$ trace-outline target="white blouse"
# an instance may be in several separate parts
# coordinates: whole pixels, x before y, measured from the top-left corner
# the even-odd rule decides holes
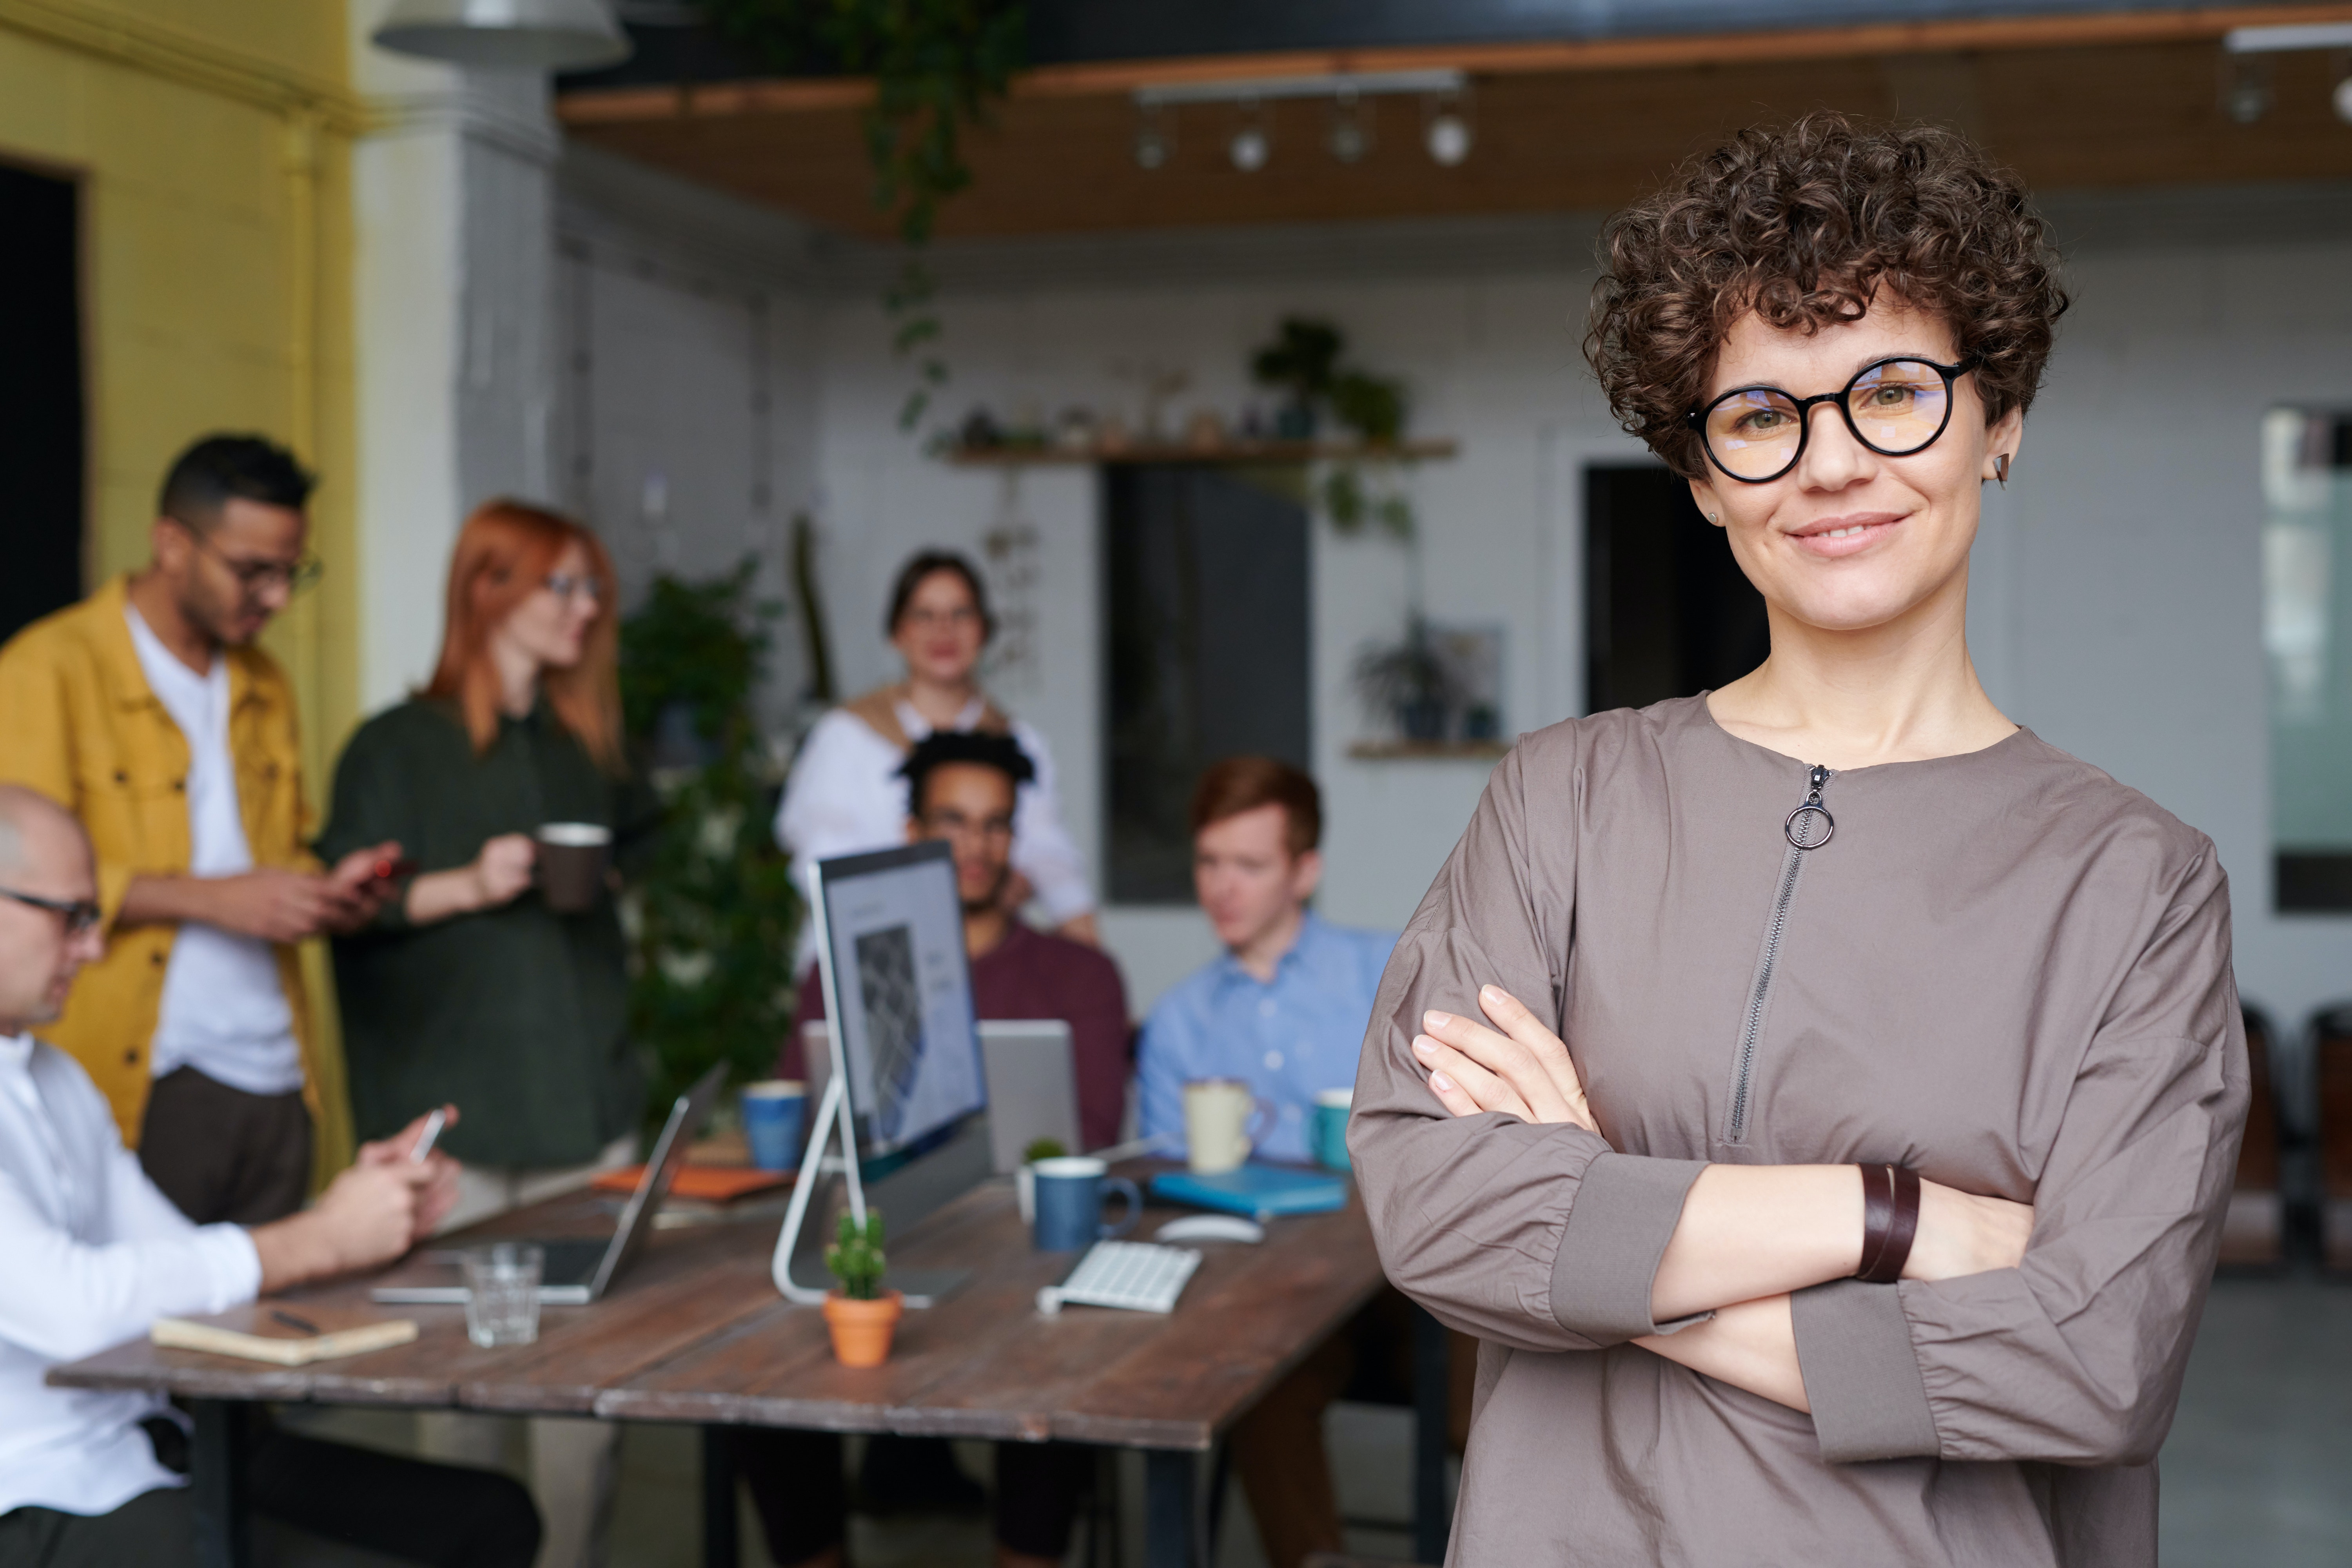
[[[793,854],[795,880],[804,889],[808,870],[814,861],[903,845],[908,816],[906,781],[895,775],[906,758],[892,742],[846,710],[837,708],[822,717],[800,747],[774,826],[778,840]],[[1043,735],[1024,721],[1013,719],[1010,733],[1037,770],[1035,778],[1018,791],[1011,865],[1030,882],[1050,924],[1057,926],[1097,907],[1083,858],[1063,822],[1054,761]],[[934,728],[903,699],[894,705],[898,722],[910,740],[920,740]],[[950,728],[969,729],[978,726],[986,705],[976,696]],[[813,940],[804,927],[803,948]]]

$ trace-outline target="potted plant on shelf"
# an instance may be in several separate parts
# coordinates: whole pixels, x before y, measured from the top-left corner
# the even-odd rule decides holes
[[[1416,615],[1410,619],[1404,637],[1396,643],[1368,647],[1358,658],[1353,674],[1360,696],[1373,714],[1393,723],[1406,741],[1423,744],[1444,741],[1449,715],[1461,700],[1459,682],[1443,657],[1426,622]]]
[[[905,1310],[902,1293],[880,1289],[887,1263],[883,1248],[884,1225],[879,1209],[869,1209],[862,1226],[846,1211],[838,1219],[835,1242],[825,1248],[824,1265],[839,1284],[822,1305],[836,1358],[843,1365],[859,1369],[879,1366],[887,1360],[896,1326]]]

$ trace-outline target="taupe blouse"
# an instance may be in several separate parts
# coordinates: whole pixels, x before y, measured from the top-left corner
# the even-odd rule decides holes
[[[1504,762],[1388,964],[1359,1075],[1350,1146],[1389,1275],[1442,1320],[1484,1342],[1452,1555],[1454,1564],[2151,1565],[2156,1560],[2157,1467],[2215,1255],[2248,1094],[2242,1026],[2231,968],[2228,887],[2210,842],[2137,793],[2023,731],[1974,754],[1830,773],[1803,816],[1814,770],[1720,729],[1700,698],[1570,721],[1524,738]],[[1624,1342],[1651,1331],[1651,1284],[1689,1184],[1706,1162],[1784,1163],[1904,1162],[1936,1182],[2037,1205],[2023,1266],[1937,1283],[1832,1283],[1798,1293],[1792,1315],[1811,1416],[1707,1378]],[[1444,1112],[1408,1048],[1425,1008],[1476,1016],[1478,985],[1496,983],[1558,1023],[1602,1131]]]

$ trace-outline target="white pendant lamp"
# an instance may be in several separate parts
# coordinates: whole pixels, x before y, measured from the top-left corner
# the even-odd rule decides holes
[[[397,0],[372,38],[385,49],[466,66],[573,71],[616,63],[630,55],[632,44],[601,0]]]

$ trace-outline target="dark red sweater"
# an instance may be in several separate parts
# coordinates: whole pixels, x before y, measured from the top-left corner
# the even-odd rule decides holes
[[[1063,1019],[1072,1029],[1082,1138],[1088,1148],[1100,1148],[1117,1142],[1129,1065],[1130,1029],[1122,980],[1115,962],[1097,948],[1036,931],[1016,921],[997,946],[971,963],[976,1016],[984,1020]],[[779,1060],[779,1075],[792,1079],[804,1077],[798,1024],[827,1016],[816,967],[812,963],[800,987],[796,1021]]]

